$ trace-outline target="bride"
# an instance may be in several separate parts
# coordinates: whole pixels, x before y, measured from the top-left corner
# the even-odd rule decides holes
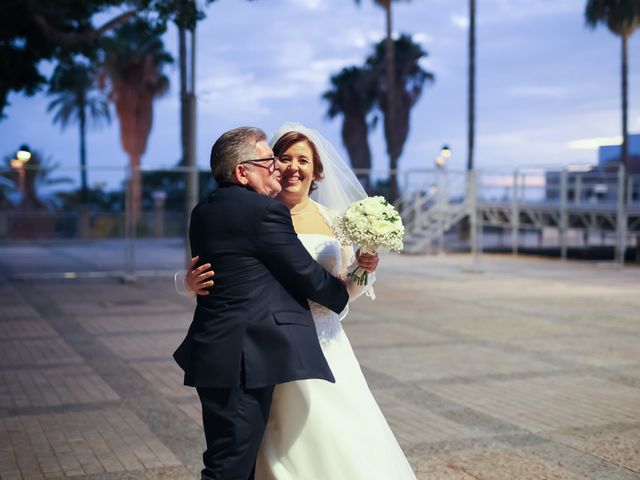
[[[396,480],[415,479],[415,475],[377,404],[369,388],[341,323],[347,315],[348,307],[339,315],[319,305],[309,302],[323,352],[336,380],[336,384],[314,380],[305,380],[280,384],[275,387],[269,418],[256,463],[255,480]],[[269,142],[279,162],[282,190],[277,198],[289,207],[294,227],[300,240],[315,259],[333,275],[345,275],[356,259],[353,248],[341,247],[331,228],[338,215],[344,213],[351,203],[366,197],[364,190],[350,168],[329,142],[316,131],[295,123],[284,123]],[[176,276],[176,288],[187,285],[190,291],[207,295],[207,288],[212,285],[210,265],[205,265],[191,271],[181,282]],[[361,287],[349,282],[350,302],[362,294],[375,298],[372,286],[376,276],[370,275],[368,285]],[[374,269],[377,259],[362,257],[360,263]]]

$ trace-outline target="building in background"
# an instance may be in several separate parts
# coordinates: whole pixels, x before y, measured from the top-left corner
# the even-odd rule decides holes
[[[598,148],[598,167],[607,169],[611,168],[613,163],[617,163],[621,154],[621,144],[616,145],[603,145]],[[640,134],[631,134],[628,136],[629,148],[629,154],[631,170],[631,174],[640,174]]]

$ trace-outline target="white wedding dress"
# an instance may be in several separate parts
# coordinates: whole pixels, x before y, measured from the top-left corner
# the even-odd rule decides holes
[[[335,384],[320,380],[306,380],[280,384],[275,387],[269,419],[257,459],[255,480],[415,480],[415,475],[370,391],[341,323],[346,313],[339,315],[320,305],[310,302],[314,321],[324,354],[336,380]],[[335,238],[321,234],[300,234],[299,238],[314,258],[332,274],[343,273],[353,258],[352,249],[343,249]]]

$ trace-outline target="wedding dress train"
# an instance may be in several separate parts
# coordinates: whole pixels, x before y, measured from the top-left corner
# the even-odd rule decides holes
[[[255,480],[415,480],[415,475],[370,391],[349,341],[342,327],[340,316],[321,306],[312,303],[311,308],[316,328],[324,354],[336,379],[335,384],[319,380],[305,380],[276,385],[269,419],[257,460]],[[320,234],[300,234],[299,238],[315,259],[329,271],[336,274],[343,266],[344,251],[335,238]]]

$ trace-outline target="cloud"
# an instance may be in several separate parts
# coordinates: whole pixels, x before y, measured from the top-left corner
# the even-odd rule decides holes
[[[419,32],[412,35],[412,40],[417,43],[429,43],[433,41],[432,36],[424,32]]]
[[[200,80],[199,98],[202,109],[211,113],[222,114],[229,112],[241,114],[268,115],[271,110],[267,103],[271,101],[297,97],[303,90],[303,82],[277,80],[279,81],[258,81],[254,74],[244,73],[229,73],[208,77]]]
[[[573,15],[577,11],[581,11],[584,9],[582,0],[566,0],[562,1],[554,0],[487,0],[478,11],[478,23],[501,23],[525,19],[529,21],[535,18],[548,17],[558,17],[564,14],[569,14]]]
[[[422,57],[418,62],[420,67],[429,72],[433,72],[435,70],[434,68],[434,64],[432,59],[427,57]]]
[[[318,10],[323,9],[324,11],[328,7],[327,3],[323,0],[290,0],[291,4],[302,8],[308,10]]]
[[[352,29],[340,36],[336,36],[331,39],[332,46],[343,49],[347,46],[351,46],[360,49],[368,49],[371,45],[379,42],[385,38],[385,33],[381,30],[367,30],[365,31]],[[394,35],[398,35],[395,32]]]
[[[566,147],[570,149],[577,150],[598,150],[600,146],[607,145],[618,145],[622,143],[622,135],[615,135],[617,136],[603,137],[598,137],[582,139],[570,141],[566,143]]]
[[[453,25],[458,28],[466,30],[469,26],[469,18],[466,14],[464,15],[454,13],[450,15],[450,20]]]
[[[313,96],[319,97],[328,86],[330,76],[346,66],[357,64],[361,59],[354,57],[330,57],[310,59],[304,53],[300,62],[295,56],[283,55],[278,64],[264,75],[251,71],[239,71],[236,66],[219,64],[217,68],[208,72],[205,76],[199,78],[198,97],[204,111],[220,115],[226,112],[237,114],[267,115],[271,113],[274,105],[282,100]],[[312,52],[306,52],[311,56]]]
[[[562,96],[566,94],[566,89],[558,86],[548,85],[521,85],[519,86],[513,86],[508,88],[506,92],[508,96],[523,97],[544,97],[549,98]]]
[[[362,63],[361,59],[357,57],[337,57],[335,58],[326,58],[309,61],[303,68],[296,67],[284,72],[283,73],[283,78],[289,80],[299,83],[305,88],[324,88],[328,83],[330,76],[338,72],[343,68],[356,64]]]

